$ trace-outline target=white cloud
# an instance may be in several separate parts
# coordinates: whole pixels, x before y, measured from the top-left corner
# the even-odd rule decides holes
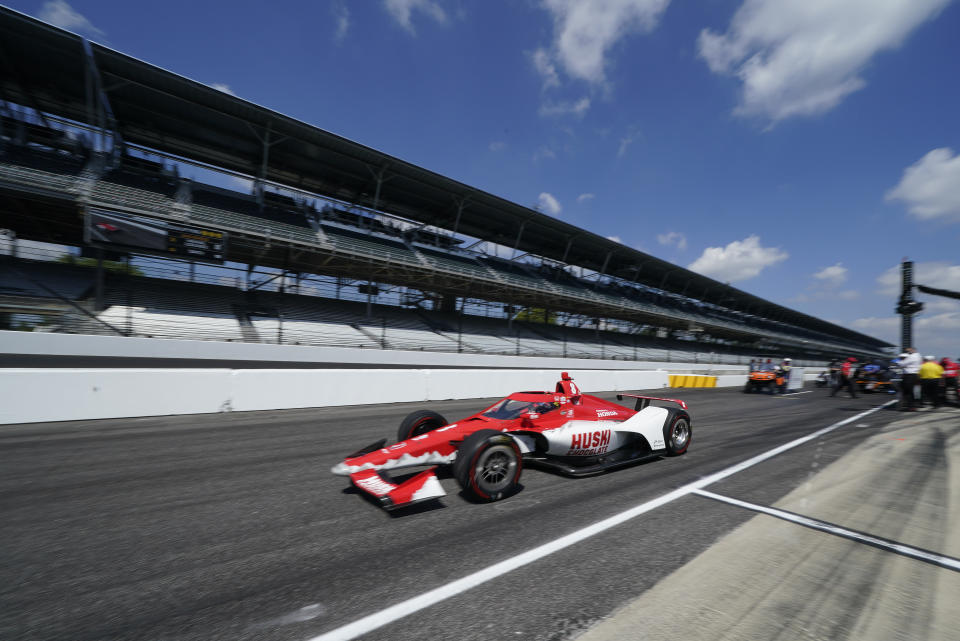
[[[889,317],[865,317],[854,320],[850,324],[853,329],[866,333],[891,342],[898,334],[900,327],[900,317],[896,316]]]
[[[562,207],[558,200],[551,194],[547,192],[543,192],[538,195],[537,207],[542,211],[553,216],[557,216],[562,211]]]
[[[626,153],[630,145],[642,136],[640,131],[636,127],[631,127],[629,131],[620,139],[620,143],[618,148],[617,157],[623,157]]]
[[[50,0],[41,7],[37,17],[41,20],[61,28],[83,35],[94,38],[103,38],[106,34],[94,25],[84,16],[75,10],[64,0]]]
[[[931,298],[924,301],[925,306],[924,311],[932,313],[947,312],[960,312],[960,300],[958,300],[936,297],[935,299]]]
[[[928,316],[922,313],[913,320],[913,345],[923,354],[933,354],[938,357],[947,356],[956,357],[960,352],[960,340],[957,336],[957,329],[960,325],[960,311],[935,314]],[[900,346],[901,317],[897,316],[888,317],[867,317],[854,320],[849,324],[853,329],[869,334],[898,346]]]
[[[819,271],[813,274],[813,278],[817,279],[826,286],[831,287],[837,287],[845,282],[848,276],[848,269],[844,267],[839,262],[834,265],[826,267]]]
[[[734,282],[746,280],[757,276],[762,270],[785,260],[789,257],[788,253],[777,248],[762,247],[758,236],[752,235],[741,241],[734,241],[723,247],[707,247],[699,258],[689,265],[689,269],[725,282]]]
[[[648,33],[656,27],[670,0],[543,0],[542,6],[552,15],[554,22],[553,42],[547,59],[554,67],[559,66],[571,77],[597,85],[603,85],[606,80],[607,55],[612,47],[624,37],[634,33]]]
[[[350,12],[348,7],[344,4],[337,3],[332,8],[336,24],[336,30],[334,36],[334,41],[339,44],[345,39],[350,27]]]
[[[412,16],[415,11],[421,12],[441,24],[447,22],[447,16],[442,7],[435,0],[384,0],[384,5],[387,10],[401,26],[411,34],[415,34],[415,29],[412,22]]]
[[[622,238],[616,235],[609,235],[611,236],[606,236],[607,239],[620,244],[623,244]]]
[[[551,61],[549,52],[542,48],[537,48],[531,55],[531,59],[535,69],[539,73],[543,79],[543,88],[546,89],[560,86],[560,80],[555,64]]]
[[[577,200],[578,204],[582,204],[594,199],[596,194],[590,193],[583,193],[578,196],[576,200]]]
[[[488,145],[489,150],[493,152],[498,152],[503,150],[507,147],[507,143],[503,141],[493,141]]]
[[[960,265],[952,265],[945,261],[934,261],[914,263],[913,283],[936,288],[960,292]],[[902,288],[901,265],[895,265],[876,278],[880,286],[878,293],[890,296],[899,296]]]
[[[875,55],[882,51],[897,48],[917,27],[936,16],[951,0],[744,0],[723,35],[704,28],[699,37],[699,52],[713,72],[734,75],[743,83],[741,100],[735,111],[737,115],[762,117],[774,122],[794,116],[809,116],[826,112],[866,84],[860,73]]]
[[[211,83],[209,86],[217,90],[228,94],[232,96],[237,96],[237,94],[232,90],[230,86],[224,83]]]
[[[907,205],[910,213],[922,220],[941,218],[945,220],[960,221],[960,155],[954,155],[951,148],[938,148],[929,152],[917,162],[905,169],[899,184],[886,194],[886,200],[901,200]]]
[[[665,234],[658,234],[657,239],[658,243],[665,246],[675,246],[682,251],[687,249],[687,240],[684,234],[677,232],[669,232]]]
[[[537,149],[533,157],[534,162],[538,162],[543,159],[552,159],[556,158],[556,153],[550,148],[544,145]]]
[[[539,109],[539,114],[546,117],[572,115],[579,118],[583,116],[590,107],[591,101],[589,97],[583,97],[576,101],[544,102]]]
[[[846,301],[855,300],[860,297],[860,292],[856,290],[846,290],[838,291],[837,290],[814,290],[809,293],[801,293],[789,299],[789,303],[808,303],[816,300],[820,301],[824,300],[833,301],[839,300]]]

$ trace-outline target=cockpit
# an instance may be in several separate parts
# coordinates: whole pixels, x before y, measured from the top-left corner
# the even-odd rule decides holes
[[[505,399],[482,414],[485,417],[500,420],[508,420],[517,418],[523,415],[533,413],[542,415],[559,408],[560,403],[556,401],[533,401],[509,399]]]

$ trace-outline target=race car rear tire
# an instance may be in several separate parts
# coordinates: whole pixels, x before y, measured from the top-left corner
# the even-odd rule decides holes
[[[753,390],[753,385],[751,381],[748,381],[745,385],[744,389],[743,390],[744,393],[749,393]]]
[[[667,420],[663,429],[664,441],[666,446],[667,454],[671,456],[676,456],[684,454],[687,450],[692,439],[692,426],[689,414],[683,410],[671,409]]]
[[[403,441],[413,437],[428,433],[433,430],[444,426],[448,424],[445,418],[439,413],[429,410],[419,410],[411,413],[401,421],[397,435],[398,441]]]
[[[516,442],[510,436],[495,430],[480,430],[468,436],[461,445],[452,466],[452,472],[467,497],[482,502],[491,502],[503,499],[517,491],[522,470],[522,455]]]

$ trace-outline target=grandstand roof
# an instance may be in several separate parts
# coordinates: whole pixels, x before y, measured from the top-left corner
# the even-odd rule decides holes
[[[473,187],[100,45],[89,45],[120,134],[126,141],[250,175],[262,175],[265,142],[270,144],[264,179],[369,207],[553,259],[760,316],[886,347],[884,342],[782,306]],[[91,125],[86,88],[88,68],[83,38],[0,6],[0,93],[5,99]]]

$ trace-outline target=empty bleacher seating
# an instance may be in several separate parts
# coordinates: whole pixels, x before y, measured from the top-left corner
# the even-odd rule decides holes
[[[12,182],[54,191],[70,192],[74,189],[77,178],[85,163],[85,158],[67,153],[31,147],[19,147],[10,144],[0,156],[0,180]]]

